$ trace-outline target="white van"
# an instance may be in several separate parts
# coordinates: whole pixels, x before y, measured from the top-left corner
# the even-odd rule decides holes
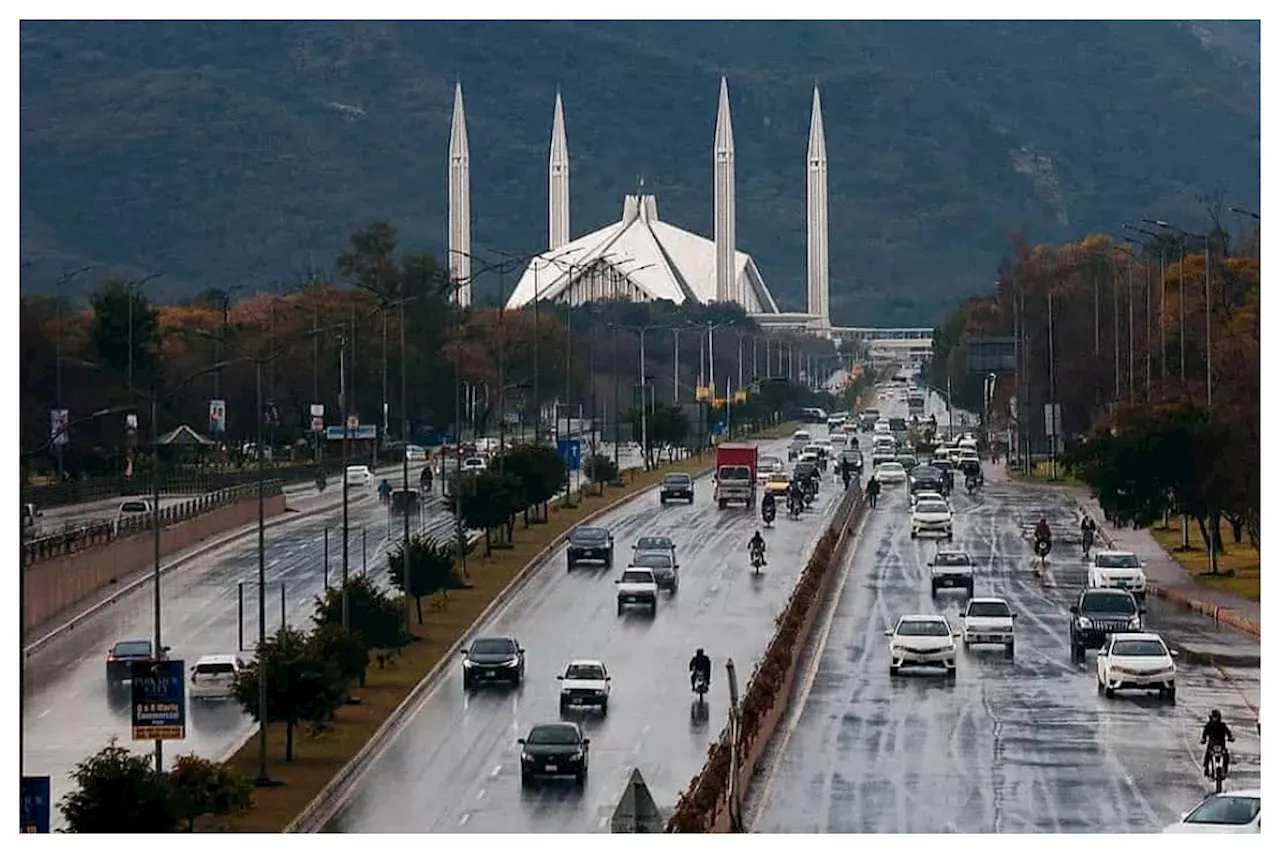
[[[794,431],[792,438],[793,443],[803,442],[806,444],[812,442],[812,436],[810,431],[802,429]]]

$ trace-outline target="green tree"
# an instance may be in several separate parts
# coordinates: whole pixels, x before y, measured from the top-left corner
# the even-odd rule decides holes
[[[372,579],[364,576],[350,576],[346,583],[347,597],[348,627],[371,649],[399,650],[412,640],[405,626],[398,604],[376,586]],[[343,601],[342,586],[325,590],[324,596],[316,596],[313,620],[316,625],[342,624]]]
[[[179,818],[186,821],[187,831],[193,831],[196,819],[206,814],[225,815],[246,811],[251,804],[251,785],[223,765],[193,754],[178,756],[168,776],[168,780],[176,812]]]
[[[423,624],[421,597],[463,587],[456,573],[457,546],[455,541],[441,541],[434,538],[415,536],[409,540],[410,572],[408,594],[414,597],[416,606],[418,623]],[[388,575],[393,586],[402,593],[406,592],[404,584],[404,544],[388,555]]]
[[[509,540],[513,532],[515,513],[523,510],[528,504],[524,492],[524,485],[519,478],[509,473],[488,470],[475,475],[467,475],[459,486],[462,521],[468,528],[485,531],[486,557],[492,554],[492,530],[505,525]],[[457,505],[458,501],[450,499],[451,510]]]
[[[586,461],[584,465],[584,471],[590,481],[598,486],[599,494],[603,495],[605,484],[616,482],[619,474],[618,467],[609,456],[601,454],[593,454]]]
[[[645,453],[649,465],[653,465],[655,449],[664,446],[672,448],[686,445],[691,432],[691,426],[687,414],[681,407],[659,404],[650,409],[642,431],[642,413],[639,408],[631,409],[626,416],[626,420],[630,423],[634,436],[645,435],[647,439]]]
[[[62,799],[59,806],[71,833],[145,833],[174,832],[181,821],[167,778],[152,768],[152,756],[135,754],[117,745],[114,736],[105,748],[77,764],[70,774],[77,788]]]
[[[529,507],[534,506],[541,508],[564,486],[567,469],[554,447],[526,444],[515,447],[504,455],[501,461],[501,470],[519,479],[523,486],[525,526],[529,523]],[[539,516],[543,517],[545,513],[539,511]]]
[[[258,649],[253,660],[238,674],[233,685],[233,696],[248,714],[259,723],[259,676],[264,671],[267,681],[267,723],[284,723],[286,731],[286,761],[293,761],[294,730],[301,722],[320,727],[330,722],[336,710],[346,699],[345,682],[337,663],[317,656],[314,646],[304,632],[285,626],[267,638],[265,644]]]
[[[130,282],[119,278],[112,278],[90,296],[90,302],[93,312],[91,336],[101,363],[123,374],[128,372],[130,345],[132,340],[134,380],[135,386],[142,386],[142,377],[152,377],[155,364],[154,349],[157,339],[157,316],[144,294]]]
[[[324,623],[316,627],[308,636],[308,640],[312,645],[312,651],[317,657],[334,662],[346,684],[357,683],[363,688],[370,658],[368,645],[360,635],[344,629],[340,623]]]

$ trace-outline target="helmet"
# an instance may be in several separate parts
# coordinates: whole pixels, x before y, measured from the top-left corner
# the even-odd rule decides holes
[[[699,647],[696,651],[695,656],[699,657],[706,656],[703,648]]]
[[[1221,711],[1215,708],[1210,713],[1210,719],[1216,721],[1221,720]]]

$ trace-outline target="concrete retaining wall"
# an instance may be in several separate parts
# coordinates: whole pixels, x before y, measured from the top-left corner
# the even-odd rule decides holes
[[[92,547],[44,560],[24,568],[24,599],[23,632],[32,629],[116,581],[151,564],[153,560],[153,537],[148,530]],[[247,498],[162,528],[160,539],[162,557],[190,547],[205,539],[253,522],[257,517],[257,498]],[[273,517],[285,511],[285,498],[282,493],[265,497],[266,517]]]

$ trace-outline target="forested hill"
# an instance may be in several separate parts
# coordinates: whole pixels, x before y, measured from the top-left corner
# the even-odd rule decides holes
[[[446,149],[453,83],[463,81],[470,135],[475,245],[522,253],[545,246],[547,157],[554,91],[563,92],[572,162],[572,230],[577,236],[619,217],[622,197],[642,175],[666,221],[711,234],[711,148],[719,74],[729,77],[737,154],[739,248],[751,253],[783,306],[802,308],[805,261],[805,158],[812,84],[821,83],[830,163],[832,310],[839,323],[934,323],[965,294],[987,291],[1012,231],[1035,241],[1064,239],[1143,215],[1188,219],[1201,215],[1197,195],[1219,192],[1228,204],[1256,206],[1260,192],[1259,26],[1255,23],[1122,22],[292,23],[44,23],[21,26],[21,238],[24,291],[48,290],[60,271],[92,262],[127,275],[163,274],[147,287],[164,296],[187,296],[204,287],[291,279],[309,265],[327,268],[350,232],[375,217],[396,223],[407,249],[439,252],[444,242]],[[102,281],[88,274],[74,282],[80,293]]]

